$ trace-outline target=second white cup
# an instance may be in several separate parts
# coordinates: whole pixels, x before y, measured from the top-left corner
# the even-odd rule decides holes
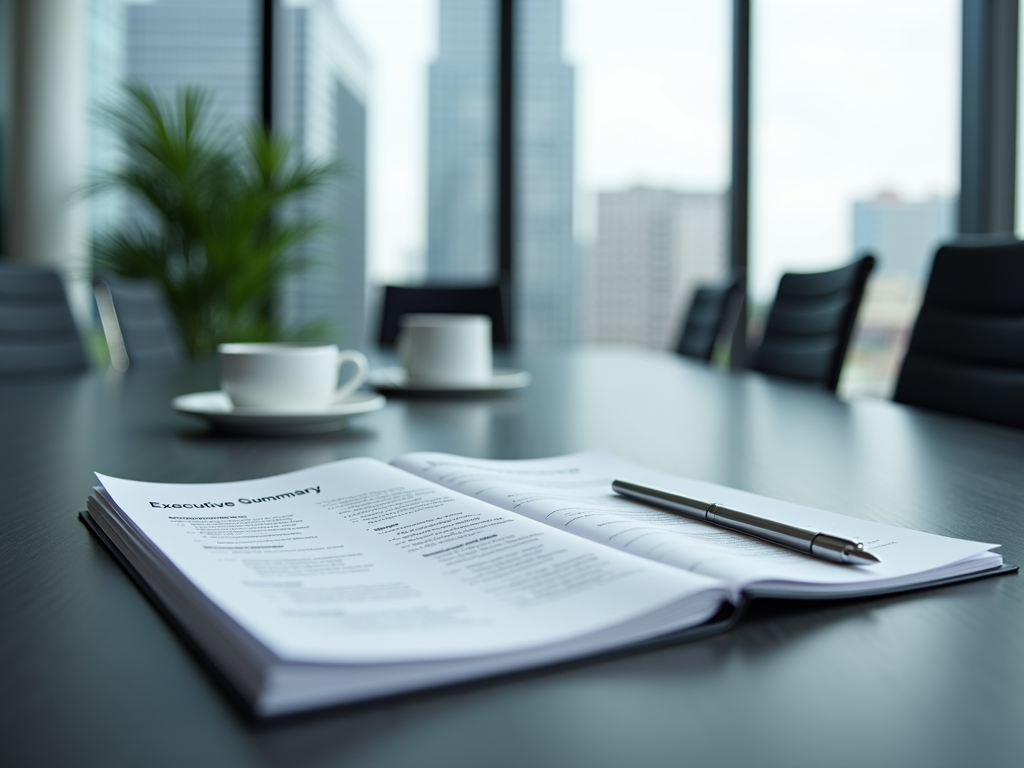
[[[482,315],[424,313],[403,315],[400,321],[401,328],[397,341],[397,351],[410,383],[437,386],[474,386],[486,384],[493,376],[492,330],[490,317]]]
[[[340,350],[333,344],[262,343],[228,343],[217,346],[221,386],[237,408],[292,412],[321,410],[351,394],[365,381],[369,368],[366,356],[355,350]],[[343,366],[355,368],[353,374],[339,387],[339,374]]]

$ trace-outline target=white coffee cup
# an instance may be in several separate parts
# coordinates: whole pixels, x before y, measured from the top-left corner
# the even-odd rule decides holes
[[[440,386],[474,386],[486,384],[493,377],[492,334],[491,319],[483,315],[425,313],[403,315],[400,320],[400,331],[397,341],[398,355],[410,383]]]
[[[348,396],[365,381],[369,368],[367,357],[355,350],[340,351],[335,344],[272,343],[226,343],[218,345],[218,354],[221,388],[229,397],[236,408],[293,412],[322,410]],[[345,364],[355,368],[354,372],[342,385],[338,385],[340,370]]]

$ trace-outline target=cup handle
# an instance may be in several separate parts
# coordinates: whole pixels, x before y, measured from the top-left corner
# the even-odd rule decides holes
[[[367,358],[362,353],[355,350],[346,350],[338,352],[337,365],[339,371],[347,363],[352,363],[356,368],[355,374],[336,390],[334,397],[335,402],[340,401],[352,393],[364,383],[369,371],[369,364]]]

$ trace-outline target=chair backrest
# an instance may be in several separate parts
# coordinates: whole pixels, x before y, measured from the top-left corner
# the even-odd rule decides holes
[[[439,313],[488,315],[491,319],[493,345],[503,349],[510,345],[510,338],[507,303],[502,288],[497,285],[482,286],[426,286],[420,287],[386,286],[384,295],[380,326],[379,343],[382,348],[393,347],[400,328],[400,319],[402,315],[413,313]]]
[[[993,245],[946,245],[936,252],[927,288],[900,372],[894,397],[896,401],[1005,425],[1024,427],[1024,243]]]
[[[0,265],[0,375],[17,374],[54,374],[85,371],[89,365],[78,330],[72,315],[63,283],[57,272],[51,269],[2,261]]]
[[[736,318],[736,313],[742,289],[741,281],[736,277],[722,283],[704,283],[697,287],[691,300],[676,347],[676,352],[681,355],[705,361],[711,360],[717,341],[723,333],[731,330]]]
[[[113,367],[122,371],[130,365],[179,362],[185,357],[185,350],[176,321],[168,306],[161,286],[155,280],[107,275],[98,275],[93,280],[94,291]]]
[[[867,279],[876,262],[873,256],[867,255],[844,267],[823,273],[785,273],[780,280],[777,294],[767,319],[763,336],[752,367],[756,370],[769,374],[820,385],[832,391],[836,389]]]

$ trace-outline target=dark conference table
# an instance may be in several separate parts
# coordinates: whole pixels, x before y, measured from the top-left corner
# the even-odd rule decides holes
[[[584,348],[522,355],[511,362],[533,372],[533,385],[517,393],[476,399],[392,399],[384,410],[358,418],[344,431],[315,437],[245,438],[211,434],[202,423],[171,411],[171,396],[216,387],[212,365],[38,381],[0,381],[3,533],[0,537],[0,764],[7,766],[589,766],[945,766],[1019,764],[1024,757],[1024,581],[1014,574],[899,596],[833,603],[764,603],[731,632],[702,640],[266,723],[250,720],[77,517],[97,470],[117,476],[164,482],[201,482],[251,478],[352,456],[392,457],[411,450],[437,450],[490,458],[531,458],[600,447],[648,466],[838,512],[946,535],[1001,543],[1008,562],[1024,562],[1024,432],[868,400],[845,404],[824,393],[750,374],[724,374],[668,355],[638,350]]]

